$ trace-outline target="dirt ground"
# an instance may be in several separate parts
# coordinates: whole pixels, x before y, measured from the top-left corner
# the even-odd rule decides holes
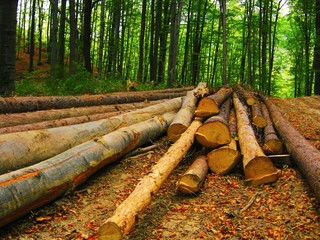
[[[296,166],[289,166],[285,165],[279,168],[280,178],[275,184],[254,187],[246,186],[241,166],[237,166],[230,174],[223,176],[209,173],[200,193],[192,196],[181,195],[176,192],[176,183],[179,178],[192,162],[194,153],[191,151],[172,173],[160,190],[154,197],[149,207],[139,214],[137,223],[131,232],[125,239],[269,239],[320,239],[320,209],[315,197],[299,172]],[[105,167],[90,177],[88,181],[72,192],[47,205],[0,229],[0,239],[97,239],[97,234],[99,227],[114,211],[119,204],[132,192],[139,180],[148,173],[151,167],[157,162],[171,145],[165,136],[152,142],[158,146],[155,150],[131,157],[125,157],[114,163]],[[320,96],[292,99],[271,99],[279,107],[283,114],[308,140],[312,144],[320,150]]]

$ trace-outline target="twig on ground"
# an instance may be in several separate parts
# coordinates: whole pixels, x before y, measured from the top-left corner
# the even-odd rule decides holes
[[[255,193],[251,198],[247,204],[240,210],[240,213],[242,213],[250,208],[252,204],[253,204],[255,200],[258,195],[258,193]]]

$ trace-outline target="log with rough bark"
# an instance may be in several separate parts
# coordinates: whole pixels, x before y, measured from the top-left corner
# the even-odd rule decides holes
[[[57,109],[43,110],[31,112],[16,113],[6,114],[0,114],[0,128],[9,127],[19,125],[28,124],[52,120],[76,117],[105,113],[122,111],[139,109],[166,101],[167,99],[162,99],[164,100],[148,101],[140,102],[124,104],[101,105],[97,106],[80,107],[74,108]]]
[[[253,185],[257,185],[271,183],[277,181],[278,177],[278,173],[271,160],[266,156],[261,148],[257,142],[254,132],[250,124],[250,121],[244,107],[243,106],[236,93],[234,92],[233,96],[233,100],[234,106],[236,110],[237,121],[237,125],[239,141],[241,152],[243,156],[243,167],[246,180],[248,184]]]
[[[289,121],[285,119],[277,107],[263,95],[260,96],[266,105],[268,109],[276,129],[284,143],[288,152],[300,170],[310,186],[319,202],[320,202],[320,151],[308,142],[302,134],[293,127]]]
[[[206,154],[201,154],[196,157],[194,161],[184,174],[181,176],[177,183],[177,191],[184,194],[193,194],[199,192],[203,184],[205,179],[208,172],[208,167],[207,158]]]
[[[254,125],[259,128],[265,128],[267,125],[267,121],[265,117],[263,116],[261,108],[261,105],[259,101],[255,100],[254,104],[252,106],[251,104],[252,121],[253,125]]]
[[[21,169],[6,174],[0,175],[0,227],[14,220],[36,208],[41,206],[57,198],[68,190],[72,190],[77,186],[82,183],[93,173],[104,166],[118,159],[123,155],[141,145],[164,134],[174,117],[175,113],[167,113],[161,116],[157,116],[146,121],[127,127],[122,128],[100,137],[77,146],[40,163]]]
[[[237,131],[236,114],[234,109],[233,107],[230,111],[229,120],[229,129],[232,137],[230,142],[229,144],[213,150],[211,151],[207,154],[208,162],[209,167],[212,172],[222,175],[227,173],[235,167],[241,159],[242,156],[240,152],[238,151],[237,146]]]
[[[219,108],[227,98],[231,95],[232,91],[232,88],[221,88],[219,91],[214,94],[207,97],[201,99],[195,111],[195,116],[198,117],[210,117],[214,115],[219,113]]]
[[[182,135],[168,150],[159,160],[157,164],[153,166],[150,173],[144,177],[142,179],[137,185],[133,192],[119,205],[113,214],[99,229],[99,240],[112,239],[120,239],[129,232],[134,225],[138,214],[150,203],[153,196],[157,193],[161,186],[173,170],[183,158],[193,143],[194,139],[194,135],[199,126],[202,124],[200,120],[194,120],[186,131]]]
[[[231,136],[230,131],[228,125],[228,120],[232,103],[231,98],[230,98],[225,101],[221,107],[218,115],[213,116],[206,120],[202,126],[197,130],[195,137],[198,143],[200,143],[203,147],[212,148],[216,148],[220,146],[228,144],[231,140]]]
[[[282,142],[278,137],[276,132],[273,126],[273,124],[269,114],[269,112],[265,104],[263,102],[261,105],[262,109],[262,113],[265,118],[267,122],[266,128],[265,126],[264,131],[264,142],[263,147],[262,147],[266,155],[278,155],[283,153],[283,147]]]
[[[66,96],[54,96],[32,97],[16,97],[0,98],[0,113],[9,113],[26,112],[33,111],[50,109],[55,108],[64,108],[79,107],[92,106],[114,104],[137,102],[141,102],[147,100],[157,100],[171,98],[175,98],[183,96],[186,94],[186,91],[176,92],[170,92],[149,91],[147,92],[113,93],[109,94],[99,95]]]
[[[256,100],[256,99],[253,93],[248,91],[240,85],[238,85],[234,86],[234,87],[237,93],[239,98],[243,98],[248,106],[250,106],[254,105],[254,104]]]
[[[15,133],[6,134],[0,135],[0,154],[1,158],[0,165],[0,174],[31,165],[51,157],[89,140],[104,135],[121,127],[128,126],[145,120],[168,111],[178,110],[181,106],[181,98],[177,98],[158,104],[140,109],[124,114],[97,121],[68,126],[54,128],[41,130],[37,130]]]
[[[192,91],[188,91],[186,96],[183,98],[182,103],[181,109],[177,113],[176,117],[171,124],[168,129],[168,133],[167,134],[170,141],[175,142],[188,127],[192,121],[194,117],[194,111],[195,111],[198,100],[196,96],[194,94],[202,89],[206,89],[206,83],[202,82],[200,82],[197,87],[193,90]]]

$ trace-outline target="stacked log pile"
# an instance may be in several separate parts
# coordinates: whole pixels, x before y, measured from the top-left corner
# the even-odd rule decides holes
[[[194,161],[177,183],[177,192],[184,194],[198,194],[209,171],[215,174],[226,174],[238,166],[242,167],[246,183],[252,185],[268,184],[277,181],[278,172],[273,163],[275,156],[288,152],[296,162],[319,199],[320,189],[319,151],[312,148],[295,132],[293,137],[289,135],[290,127],[279,115],[276,108],[262,95],[257,95],[240,86],[231,87],[223,87],[214,93],[201,82],[196,88],[186,88],[155,92],[111,94],[104,96],[20,98],[0,99],[0,152],[1,156],[0,167],[0,227],[72,190],[85,181],[91,175],[99,169],[152,140],[166,134],[172,145],[166,153],[140,181],[134,190],[123,203],[118,206],[113,215],[102,224],[99,231],[99,239],[120,239],[130,232],[136,221],[136,217],[151,201],[175,167],[179,164],[192,146],[197,146],[201,149],[194,157]],[[311,154],[302,154],[299,147],[301,143]],[[259,143],[257,134],[263,135],[263,142]],[[298,137],[299,145],[294,141]]]

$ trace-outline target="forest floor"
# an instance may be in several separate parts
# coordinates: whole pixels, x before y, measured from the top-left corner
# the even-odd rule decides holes
[[[179,178],[193,161],[191,151],[172,173],[154,197],[151,203],[138,217],[137,222],[132,231],[125,239],[276,239],[320,239],[320,209],[316,199],[295,165],[290,167],[286,165],[279,168],[280,178],[275,184],[254,187],[246,186],[241,166],[237,166],[231,173],[225,176],[220,176],[212,173],[208,174],[201,192],[191,196],[181,195],[176,192],[176,183]],[[156,163],[169,147],[170,143],[165,136],[154,142],[158,147],[154,150],[136,156],[124,157],[112,164],[105,167],[93,175],[82,185],[74,191],[43,207],[0,229],[0,239],[97,239],[99,226],[111,215],[119,204],[132,192],[139,180],[149,172],[151,167]],[[273,98],[272,101],[279,107],[283,114],[308,140],[312,144],[320,150],[320,96],[291,99],[283,99]]]

